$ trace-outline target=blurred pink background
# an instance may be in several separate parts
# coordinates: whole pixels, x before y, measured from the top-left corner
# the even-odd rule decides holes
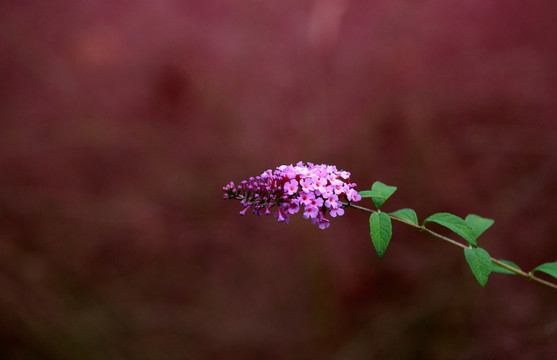
[[[334,0],[300,1],[2,1],[0,7],[0,359],[554,359],[557,352],[557,292],[517,277],[493,274],[484,290],[475,281],[460,250],[398,224],[385,258],[378,260],[370,241],[366,214],[350,210],[323,232],[298,215],[286,226],[269,217],[239,216],[240,203],[222,200],[222,186],[298,160],[332,164],[351,172],[359,190],[368,189],[375,179],[400,188],[385,206],[386,212],[411,206],[422,220],[434,212],[449,211],[463,217],[470,212],[497,220],[479,241],[495,257],[513,260],[526,270],[557,259],[557,3],[553,1],[364,1]]]

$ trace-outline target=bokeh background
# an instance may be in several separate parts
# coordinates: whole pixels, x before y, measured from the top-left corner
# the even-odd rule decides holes
[[[493,274],[484,290],[475,282],[460,250],[396,223],[387,255],[379,261],[369,239],[367,214],[350,210],[323,232],[298,215],[286,226],[269,217],[239,216],[240,203],[222,199],[221,187],[279,165],[302,161],[333,164],[350,172],[361,191],[377,180],[400,188],[384,209],[415,208],[421,220],[434,212],[474,213],[497,220],[479,241],[496,257],[510,259],[526,270],[557,259],[557,1],[520,1],[278,0],[36,1],[0,1],[0,359],[555,359],[557,352],[557,292],[514,276]]]

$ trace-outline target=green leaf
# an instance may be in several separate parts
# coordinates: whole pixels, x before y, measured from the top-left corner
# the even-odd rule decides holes
[[[365,191],[360,191],[359,194],[362,198],[368,198],[372,197],[372,191],[370,190],[363,190]]]
[[[556,262],[546,263],[543,264],[538,266],[532,270],[532,273],[536,271],[541,271],[552,276],[553,277],[557,278],[557,260]]]
[[[475,235],[475,240],[484,232],[490,227],[494,224],[494,220],[486,218],[481,217],[477,215],[471,214],[470,214],[466,217],[465,221],[468,226],[474,231]]]
[[[416,225],[418,225],[418,219],[416,213],[413,209],[405,208],[406,209],[401,209],[394,212],[388,214],[399,219],[401,219]]]
[[[434,222],[448,228],[459,235],[472,245],[477,247],[475,232],[463,219],[455,215],[448,213],[436,213],[424,220],[423,225],[429,222]]]
[[[466,260],[473,274],[481,286],[485,287],[489,276],[491,272],[491,258],[488,252],[481,248],[465,248],[464,252]]]
[[[371,194],[372,200],[378,210],[384,203],[397,189],[396,187],[386,185],[378,181],[376,181],[372,186],[371,190]]]
[[[390,240],[392,236],[392,226],[390,217],[387,213],[379,212],[377,213],[375,212],[371,214],[369,221],[370,225],[370,235],[375,249],[377,253],[379,258],[382,258],[386,250]]]
[[[497,264],[492,262],[491,265],[491,272],[516,275],[516,273],[509,270]],[[506,260],[500,259],[498,260],[506,264],[519,270],[521,270],[519,266],[513,262]]]

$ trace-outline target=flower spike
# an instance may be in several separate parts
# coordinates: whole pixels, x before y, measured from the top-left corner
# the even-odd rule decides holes
[[[290,214],[294,214],[302,210],[304,217],[323,230],[330,226],[330,221],[325,217],[328,211],[332,217],[343,216],[342,201],[353,202],[358,202],[362,198],[355,189],[356,184],[349,181],[350,173],[343,170],[337,170],[336,166],[299,162],[295,165],[281,165],[274,170],[267,170],[260,175],[242,181],[238,186],[231,182],[223,187],[225,199],[239,199],[244,208],[239,214],[243,215],[250,209],[257,215],[270,215],[270,208],[277,207],[276,217],[278,221],[288,223]]]

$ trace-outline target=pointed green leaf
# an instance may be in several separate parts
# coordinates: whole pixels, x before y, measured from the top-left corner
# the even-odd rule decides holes
[[[532,270],[532,273],[536,271],[541,271],[554,277],[557,278],[557,260],[556,262],[546,263],[543,264],[538,266]]]
[[[370,223],[370,235],[375,249],[377,253],[379,258],[382,258],[386,250],[392,235],[392,226],[390,216],[386,213],[381,212],[377,213],[375,212],[371,214],[369,221]]]
[[[464,252],[466,260],[473,274],[481,286],[485,287],[489,276],[491,272],[491,258],[488,252],[481,248],[465,248]]]
[[[386,185],[378,181],[376,181],[372,186],[371,190],[371,194],[372,200],[378,210],[384,203],[397,189],[396,187]]]
[[[399,219],[401,219],[416,225],[418,225],[418,219],[416,213],[413,209],[405,208],[406,209],[401,209],[394,212],[388,214]]]
[[[466,217],[465,221],[468,226],[474,231],[475,235],[475,240],[486,230],[494,224],[494,220],[486,218],[481,217],[477,215],[471,214],[470,214]]]
[[[477,246],[475,234],[474,230],[461,218],[455,215],[448,213],[437,213],[424,220],[423,225],[429,222],[434,222],[448,228],[459,235],[472,245]]]
[[[516,273],[509,270],[497,264],[492,262],[491,265],[491,272],[516,275]],[[506,260],[500,259],[498,260],[518,270],[521,270],[519,266],[513,262]]]
[[[360,191],[359,194],[362,198],[368,198],[372,197],[372,191],[370,190],[363,190],[365,191]]]

